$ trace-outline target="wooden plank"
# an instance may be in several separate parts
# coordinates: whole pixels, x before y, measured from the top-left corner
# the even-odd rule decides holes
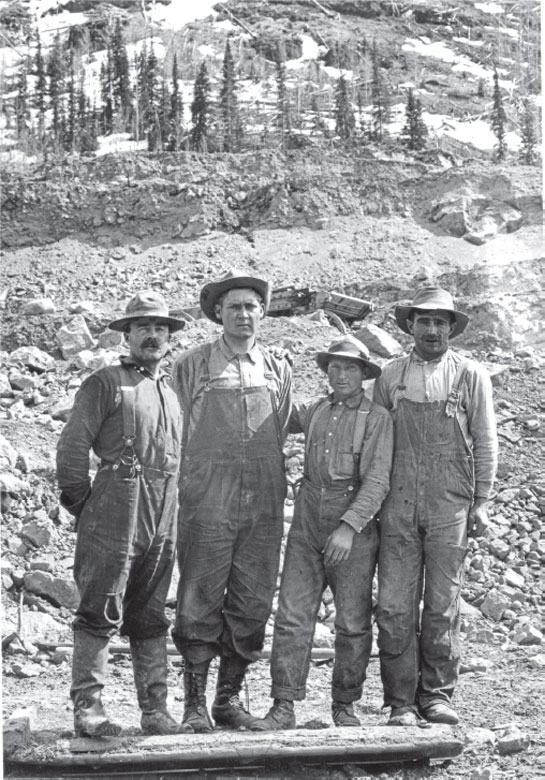
[[[425,759],[441,759],[454,758],[462,752],[463,744],[454,728],[434,725],[428,729],[379,726],[355,728],[331,728],[316,730],[295,729],[290,731],[264,732],[241,732],[217,731],[212,734],[186,734],[167,736],[152,736],[122,737],[110,739],[85,739],[61,740],[40,752],[40,748],[25,751],[24,756],[15,758],[16,765],[34,766],[118,768],[149,766],[155,768],[168,766],[179,769],[233,767],[252,765],[265,765],[276,761],[299,760],[303,762],[338,763],[344,761],[359,763],[387,763]]]

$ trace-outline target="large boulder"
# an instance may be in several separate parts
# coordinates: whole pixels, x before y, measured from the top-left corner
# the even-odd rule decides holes
[[[47,353],[34,346],[23,346],[11,352],[8,361],[10,365],[15,366],[18,364],[22,364],[31,370],[40,373],[48,371],[55,367],[55,359]]]
[[[24,586],[29,592],[43,597],[57,607],[66,607],[70,609],[76,609],[80,600],[77,588],[73,581],[57,577],[47,572],[37,570],[25,573],[24,578]]]
[[[69,359],[76,356],[80,352],[94,346],[94,341],[83,316],[79,314],[75,314],[69,318],[61,328],[57,331],[57,342],[64,359]]]

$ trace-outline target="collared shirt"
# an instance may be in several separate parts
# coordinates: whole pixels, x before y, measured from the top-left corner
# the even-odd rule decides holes
[[[498,443],[490,377],[485,368],[475,361],[470,361],[461,389],[461,395],[456,416],[468,447],[473,453],[475,473],[475,496],[479,498],[490,498],[497,468],[498,452]],[[373,400],[387,409],[393,409],[395,393],[403,376],[404,398],[419,403],[445,401],[451,389],[458,368],[463,357],[449,348],[441,357],[431,361],[424,361],[413,351],[407,356],[395,359],[383,367],[382,374],[375,382]]]
[[[244,388],[270,386],[274,393],[281,427],[286,435],[291,403],[291,367],[286,359],[275,356],[271,350],[256,343],[248,352],[240,354],[232,352],[222,335],[210,345],[211,349],[207,368],[204,357],[202,345],[191,349],[181,354],[174,364],[172,378],[174,387],[184,414],[184,443],[191,437],[201,413],[206,386],[226,388]]]
[[[393,425],[390,413],[365,398],[363,390],[343,401],[335,401],[332,395],[310,403],[294,405],[290,421],[290,433],[304,433],[307,438],[313,420],[310,438],[306,444],[305,476],[315,485],[332,488],[346,484],[354,476],[354,429],[359,410],[368,411],[359,466],[360,486],[349,508],[340,519],[359,533],[378,511],[388,491],[393,449]]]
[[[163,373],[156,378],[143,367],[126,358],[121,358],[121,364],[126,368],[121,377],[119,367],[109,366],[96,371],[85,380],[77,392],[69,418],[61,433],[57,448],[57,478],[60,489],[75,503],[87,492],[90,484],[90,449],[104,462],[115,463],[120,457],[125,445],[123,439],[123,415],[121,385],[135,387],[135,410],[136,436],[134,442],[134,451],[141,465],[175,474],[179,467],[182,418],[178,404],[167,375]]]

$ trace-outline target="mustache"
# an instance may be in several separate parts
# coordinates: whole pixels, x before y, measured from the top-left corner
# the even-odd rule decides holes
[[[142,344],[142,348],[146,348],[148,347],[157,349],[158,347],[159,349],[159,344],[157,340],[153,339],[146,339]]]

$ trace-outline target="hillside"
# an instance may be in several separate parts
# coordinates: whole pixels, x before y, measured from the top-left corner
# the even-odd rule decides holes
[[[69,0],[54,2],[0,2],[4,86],[0,300],[0,481],[2,501],[3,716],[8,718],[22,706],[32,717],[32,745],[46,746],[72,728],[69,698],[70,649],[45,647],[71,641],[70,623],[77,598],[71,576],[74,540],[72,520],[58,504],[54,468],[56,443],[78,386],[91,371],[117,358],[122,344],[106,326],[138,288],[161,289],[173,310],[194,309],[202,284],[235,266],[269,278],[276,288],[292,287],[357,296],[373,303],[368,318],[348,326],[355,332],[370,323],[399,342],[394,348],[381,341],[369,343],[379,364],[410,344],[393,319],[393,305],[427,283],[448,287],[472,320],[454,346],[484,362],[492,375],[501,443],[500,466],[488,533],[470,544],[463,598],[463,672],[455,700],[463,719],[459,732],[465,754],[449,766],[369,771],[348,765],[318,775],[333,780],[355,776],[410,778],[539,778],[545,766],[540,700],[545,664],[542,568],[545,561],[544,379],[544,332],[542,172],[539,165],[520,165],[520,98],[529,97],[537,113],[540,101],[538,4],[533,2],[387,2],[383,0],[228,0],[215,5],[159,2]],[[97,151],[80,155],[20,143],[15,128],[16,77],[21,54],[34,56],[36,24],[47,57],[57,32],[82,31],[79,56],[89,94],[96,91],[105,38],[120,18],[132,54],[149,39],[167,74],[177,53],[185,132],[189,133],[193,87],[198,68],[206,60],[214,95],[218,94],[227,37],[236,56],[246,131],[240,151],[147,151],[147,141],[126,130],[99,136]],[[265,319],[262,338],[293,353],[296,399],[307,398],[325,389],[313,357],[339,332],[321,311]],[[112,657],[107,702],[130,736],[139,732],[129,660],[121,651]],[[298,722],[314,729],[328,726],[330,666],[312,664],[309,699],[298,709]],[[368,137],[373,115],[370,48],[377,41],[381,73],[392,99],[387,132],[381,141]],[[429,133],[426,149],[410,153],[399,140],[408,88],[418,93]],[[490,118],[493,64],[497,64],[507,119],[507,155],[495,162]],[[335,91],[342,73],[349,84],[357,131],[349,140],[335,136]],[[278,110],[274,60],[282,50],[289,100],[299,121],[284,135],[273,122]],[[378,664],[373,660],[358,713],[368,725],[384,724]],[[261,715],[268,708],[268,663],[260,660],[250,674],[251,709]],[[173,355],[218,333],[211,322],[197,318],[173,340]],[[329,591],[325,592],[314,644],[329,647],[334,616]],[[180,660],[169,657],[169,681],[174,715],[181,717]],[[287,446],[289,480],[301,474],[302,441],[292,436]],[[316,770],[295,764],[280,770],[283,777],[317,777]],[[323,127],[315,132],[316,93]],[[293,501],[287,500],[285,522],[288,530]],[[279,777],[272,769],[259,777]]]

